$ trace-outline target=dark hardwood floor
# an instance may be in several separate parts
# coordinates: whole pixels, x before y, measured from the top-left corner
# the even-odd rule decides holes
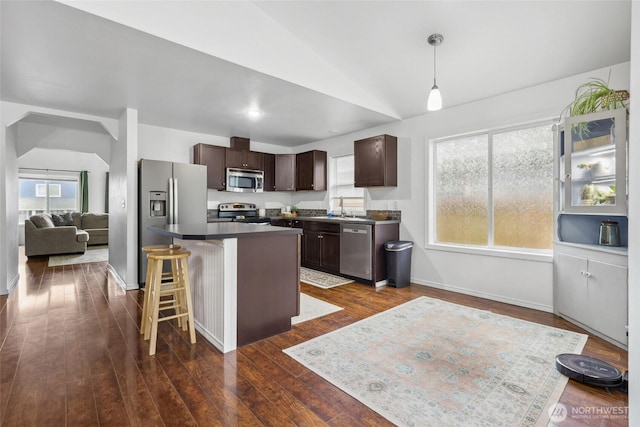
[[[200,426],[266,425],[281,426],[383,426],[391,424],[373,411],[289,358],[281,350],[349,324],[417,297],[424,295],[574,331],[583,331],[552,314],[416,285],[398,289],[385,287],[378,290],[361,284],[351,284],[327,290],[302,284],[305,293],[341,306],[344,310],[293,327],[291,331],[223,355],[198,335],[197,345],[190,345],[187,332],[178,331],[170,321],[161,323],[156,356],[148,357],[148,344],[139,333],[141,294],[137,291],[123,292],[108,275],[105,262],[61,267],[47,267],[47,258],[26,260],[21,253],[20,286],[9,296],[0,296],[0,426],[89,426],[93,425]],[[602,408],[627,408],[627,395],[618,391],[589,387],[570,381],[559,401],[571,408],[581,408],[582,417],[571,417],[557,426],[592,426],[629,425],[626,417],[611,419],[601,415],[587,416],[584,411],[594,412]],[[597,337],[590,337],[583,353],[606,361],[623,370],[627,367],[627,353]]]

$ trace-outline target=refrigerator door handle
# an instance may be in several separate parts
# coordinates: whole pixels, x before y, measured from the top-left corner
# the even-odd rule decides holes
[[[174,189],[174,224],[178,224],[179,222],[179,196],[178,183],[178,179],[174,177],[173,181]]]
[[[168,200],[169,208],[168,206],[169,214],[169,218],[168,223],[170,224],[174,224],[174,193],[173,178],[169,178],[168,180],[169,188]]]

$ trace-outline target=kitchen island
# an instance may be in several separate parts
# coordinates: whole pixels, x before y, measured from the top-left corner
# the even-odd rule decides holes
[[[199,224],[176,224],[159,227],[149,227],[150,231],[172,237],[175,243],[192,252],[188,264],[191,284],[196,330],[224,354],[239,347],[290,330],[292,317],[299,314],[299,290],[300,237],[302,230],[233,222]]]

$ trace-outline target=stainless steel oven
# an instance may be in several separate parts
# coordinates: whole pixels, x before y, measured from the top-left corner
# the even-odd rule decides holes
[[[240,169],[228,168],[226,170],[226,187],[227,191],[240,192],[263,192],[264,186],[264,171]]]
[[[219,205],[218,219],[222,220],[226,219],[230,221],[248,223],[263,225],[270,225],[270,218],[265,216],[258,216],[258,210],[255,204],[235,202],[236,203],[225,203]]]

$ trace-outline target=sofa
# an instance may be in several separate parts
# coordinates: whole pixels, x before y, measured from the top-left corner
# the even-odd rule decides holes
[[[54,214],[35,214],[25,221],[25,253],[27,257],[33,256],[78,253],[82,253],[86,251],[88,245],[108,245],[108,213],[84,213],[74,212],[60,215]]]

